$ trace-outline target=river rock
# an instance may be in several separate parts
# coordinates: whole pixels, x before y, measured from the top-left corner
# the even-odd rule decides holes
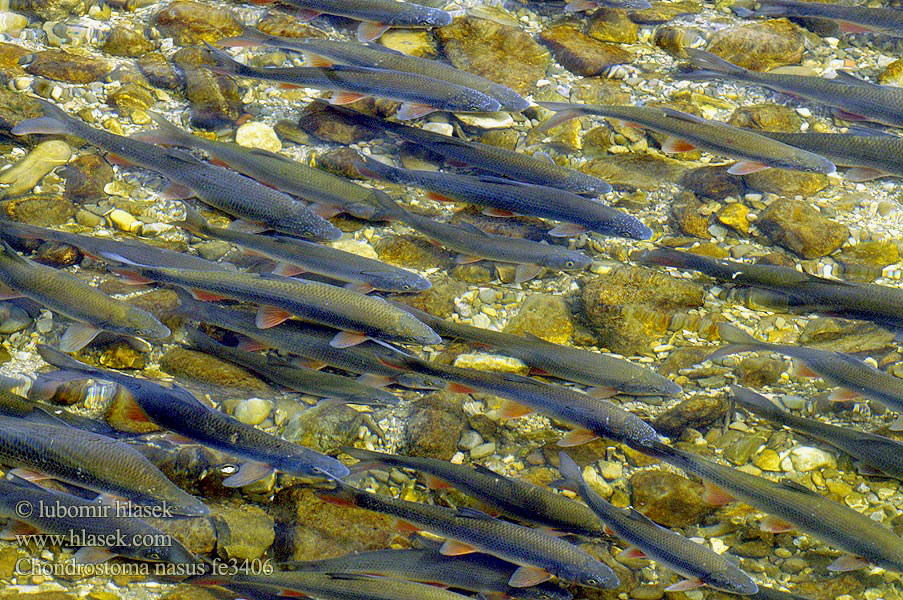
[[[635,43],[638,39],[638,26],[628,18],[626,11],[622,9],[601,7],[592,13],[586,25],[585,32],[589,37],[603,42],[624,43]]]
[[[716,509],[702,500],[703,489],[702,485],[678,474],[660,470],[646,470],[634,474],[630,479],[633,507],[657,523],[666,527],[684,527],[699,523],[704,516]]]
[[[269,548],[275,539],[274,522],[273,518],[260,508],[246,503],[239,508],[218,507],[211,518],[216,532],[217,542],[217,554],[224,559],[251,560],[261,557]]]
[[[198,44],[202,42],[213,43],[223,38],[240,35],[243,29],[241,24],[230,11],[218,8],[208,4],[184,1],[175,1],[156,14],[155,21],[156,25],[165,36],[173,38],[176,44],[183,46]]]
[[[689,192],[685,192],[675,195],[672,201],[669,217],[672,224],[677,230],[683,234],[704,239],[710,239],[712,234],[708,231],[709,223],[709,217],[702,213],[703,203],[698,200],[695,195]]]
[[[777,199],[758,217],[757,226],[772,242],[780,245],[807,259],[817,258],[828,255],[840,247],[850,237],[848,228],[825,217],[816,209],[803,202],[784,198]]]
[[[789,106],[766,103],[738,107],[727,121],[732,126],[779,132],[800,132],[802,120],[798,113]]]
[[[322,403],[315,406],[296,413],[290,418],[285,427],[284,436],[288,440],[324,453],[334,452],[342,447],[351,445],[356,438],[360,427],[364,424],[363,414],[345,404]]]
[[[614,154],[594,159],[583,164],[579,170],[600,178],[608,182],[616,188],[639,189],[648,191],[657,190],[666,185],[678,183],[688,168],[686,162],[650,154],[628,154]]]
[[[431,244],[422,237],[408,236],[383,235],[375,244],[374,248],[380,259],[393,265],[416,270],[439,267],[450,267],[452,263],[449,253]]]
[[[176,89],[182,86],[182,77],[178,72],[162,53],[156,52],[150,52],[141,56],[136,62],[139,70],[151,85],[167,89]]]
[[[722,396],[698,395],[683,401],[659,415],[653,423],[654,428],[661,433],[670,437],[678,437],[682,431],[688,428],[697,428],[708,425],[724,417],[728,409],[728,404]]]
[[[109,74],[112,69],[112,65],[106,61],[92,57],[71,53],[58,49],[51,49],[37,52],[22,58],[20,62],[24,63],[26,72],[49,79],[66,83],[85,84],[101,80]]]
[[[468,287],[464,283],[449,277],[442,276],[430,279],[432,285],[430,289],[414,295],[400,295],[392,299],[402,302],[433,315],[443,318],[450,318],[455,311],[455,300],[467,292]]]
[[[106,53],[115,56],[131,57],[133,58],[141,56],[153,50],[155,45],[147,39],[142,26],[135,24],[129,26],[121,25],[114,26],[105,40],[103,48]]]
[[[749,188],[764,193],[771,193],[791,197],[796,196],[809,197],[826,188],[830,182],[828,176],[822,173],[795,171],[785,169],[769,168],[743,176],[744,181]]]
[[[628,15],[632,22],[642,24],[651,24],[671,22],[678,16],[700,13],[702,9],[701,3],[691,0],[680,0],[676,1],[665,1],[651,2],[652,6],[648,9],[628,11]]]
[[[515,316],[510,319],[504,329],[505,332],[520,335],[531,334],[553,343],[562,344],[567,343],[574,328],[569,307],[564,299],[560,296],[548,294],[533,294],[526,297]]]
[[[202,384],[235,389],[242,389],[255,392],[272,392],[269,386],[248,371],[234,364],[204,353],[179,347],[174,347],[167,351],[160,360],[160,368],[165,372],[177,377],[191,380]]]
[[[182,68],[185,88],[185,95],[189,102],[191,111],[190,124],[198,129],[216,130],[233,124],[244,111],[238,87],[234,80],[227,76],[219,76],[202,67],[203,63],[208,65],[210,60],[206,52],[196,48],[183,48],[176,52],[172,58],[176,65]]]
[[[112,181],[114,172],[112,167],[100,154],[81,154],[58,173],[65,179],[65,192],[66,196],[78,202],[85,202],[96,201],[107,196],[104,190],[105,186]]]
[[[705,44],[705,39],[699,29],[681,26],[663,26],[656,29],[653,38],[653,43],[657,46],[676,58],[686,59],[688,57],[686,49],[698,47]]]
[[[412,407],[412,412],[405,425],[405,437],[408,455],[449,460],[455,454],[457,442],[463,432],[467,427],[467,421],[460,407],[463,395],[444,392],[434,392],[415,402]]]
[[[734,370],[741,385],[749,387],[757,388],[777,383],[785,369],[785,364],[783,360],[778,359],[765,356],[751,356],[743,358]]]
[[[894,333],[888,330],[871,323],[863,321],[834,318],[814,318],[807,321],[799,337],[798,342],[803,345],[841,352],[876,352],[894,345]]]
[[[727,172],[728,166],[705,166],[688,171],[682,178],[680,184],[700,196],[720,200],[730,196],[737,198],[741,197],[744,191],[743,179]]]
[[[367,126],[354,119],[331,108],[329,104],[322,102],[313,102],[302,108],[297,124],[305,131],[321,139],[346,145],[370,139],[380,133],[376,130]]]
[[[567,69],[576,74],[584,76],[592,76],[599,75],[609,66],[628,62],[632,60],[632,55],[628,52],[617,46],[597,40],[582,33],[574,26],[562,24],[543,31],[540,35],[540,39],[550,48],[557,61]]]
[[[256,28],[266,34],[281,37],[310,39],[315,38],[320,39],[328,37],[327,33],[307,23],[302,22],[287,12],[275,11],[267,11],[265,15],[257,22]]]
[[[786,19],[770,19],[759,22],[721,29],[711,36],[707,50],[736,65],[756,71],[767,71],[779,66],[799,63],[805,50],[804,37],[797,26]]]
[[[75,215],[77,209],[69,200],[60,195],[52,194],[40,194],[38,195],[27,195],[0,203],[0,211],[6,218],[24,223],[46,227],[53,225],[60,225],[66,222]]]

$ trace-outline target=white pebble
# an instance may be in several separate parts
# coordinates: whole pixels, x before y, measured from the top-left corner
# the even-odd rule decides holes
[[[833,455],[823,450],[812,447],[801,446],[792,449],[790,453],[790,459],[795,470],[799,472],[808,472],[823,467],[836,467],[836,461]]]
[[[496,450],[496,446],[495,442],[487,442],[479,445],[470,450],[470,454],[472,459],[476,460],[484,458],[494,454]]]
[[[250,121],[238,127],[235,134],[235,142],[241,146],[277,152],[282,149],[281,143],[273,128],[265,123]]]
[[[245,424],[252,425],[256,425],[262,423],[270,413],[272,407],[269,401],[259,398],[252,398],[241,401],[235,408],[234,416],[237,420]]]

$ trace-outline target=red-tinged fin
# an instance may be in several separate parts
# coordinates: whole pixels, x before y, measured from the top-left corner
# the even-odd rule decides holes
[[[573,429],[557,442],[558,447],[570,447],[584,444],[592,441],[598,439],[598,435],[586,429]]]
[[[572,0],[566,5],[565,10],[568,12],[579,12],[593,10],[599,5],[595,2],[590,0]]]
[[[409,535],[420,532],[420,528],[413,524],[402,520],[397,520],[395,525],[396,530],[404,534]]]
[[[686,579],[665,588],[665,591],[670,592],[676,592],[689,591],[706,585],[699,579],[695,578],[693,579]]]
[[[878,169],[867,167],[855,167],[846,170],[844,173],[844,178],[849,181],[854,182],[863,182],[872,180],[887,176],[888,174]]]
[[[697,149],[694,145],[688,141],[673,136],[669,136],[664,141],[661,148],[663,152],[670,153],[680,153],[687,152]]]
[[[69,326],[61,338],[58,346],[61,351],[67,353],[73,353],[78,351],[86,346],[100,333],[100,329],[92,325],[84,323],[76,322]]]
[[[357,345],[369,339],[369,337],[364,333],[343,331],[336,334],[334,338],[330,342],[330,346],[337,348],[345,348]]]
[[[440,548],[440,554],[448,556],[459,556],[477,552],[477,549],[467,544],[451,539],[449,539],[444,542]]]
[[[278,263],[271,273],[286,277],[290,277],[304,273],[306,271],[299,266],[286,263]]]
[[[451,382],[447,386],[448,391],[455,393],[467,394],[473,393],[477,390],[469,386],[463,384]]]
[[[800,377],[815,378],[820,376],[813,371],[802,361],[798,359],[792,359],[792,369],[791,374],[795,376]]]
[[[165,145],[169,145],[173,143],[172,139],[166,132],[160,129],[137,132],[129,135],[130,138],[153,144]]]
[[[110,270],[119,276],[121,282],[126,285],[133,286],[147,285],[154,282],[152,280],[126,268],[120,268],[111,268]]]
[[[359,42],[364,43],[373,41],[381,37],[391,26],[375,22],[361,22],[357,29],[357,38]]]
[[[630,546],[618,555],[627,558],[632,558],[636,559],[641,558],[647,558],[647,555],[641,550],[634,546]]]
[[[289,90],[302,88],[303,86],[296,84],[281,82],[283,83],[279,83],[277,87],[284,90]]]
[[[355,507],[354,498],[334,495],[330,492],[318,492],[314,492],[318,497],[319,499],[325,503],[343,507]]]
[[[848,112],[842,109],[834,108],[830,110],[834,116],[841,119],[849,121],[867,121],[868,118],[858,114]]]
[[[299,9],[295,11],[295,15],[298,20],[302,22],[306,22],[314,19],[324,13],[311,9]],[[274,0],[263,0],[268,3]]]
[[[607,525],[604,525],[603,530],[605,534],[610,536],[614,536],[616,535],[614,531]]]
[[[23,522],[13,520],[9,520],[3,530],[0,530],[0,539],[10,541],[16,540],[16,536],[29,535],[33,535],[39,533],[39,530]]]
[[[97,564],[105,562],[116,555],[112,552],[104,548],[96,547],[90,547],[86,546],[79,549],[73,556],[74,561],[78,564]]]
[[[426,197],[430,199],[435,201],[446,202],[454,202],[457,200],[436,192],[427,192]]]
[[[846,388],[841,387],[834,390],[828,397],[829,400],[833,402],[845,402],[858,401],[863,399],[862,393]]]
[[[250,338],[246,337],[241,339],[237,345],[238,349],[248,352],[256,352],[268,348],[267,345],[257,340]]]
[[[558,225],[549,231],[547,234],[553,237],[573,237],[578,235],[587,231],[586,227],[575,223],[563,223]]]
[[[9,287],[4,284],[0,284],[0,300],[5,300],[23,297],[23,294]]]
[[[735,175],[745,175],[757,172],[770,167],[761,162],[741,160],[736,163],[727,170],[728,173]]]
[[[193,197],[195,194],[191,189],[186,186],[174,182],[170,182],[166,187],[161,194],[161,198],[172,200],[182,200]]]
[[[356,93],[352,92],[341,91],[333,93],[329,101],[333,105],[343,105],[350,104],[367,97],[365,94]]]
[[[602,386],[598,386],[588,389],[586,393],[591,396],[598,399],[605,399],[610,398],[614,396],[618,393],[618,390],[614,388]]]
[[[550,374],[549,372],[541,368],[535,367],[530,367],[530,375],[543,376],[549,376]],[[480,347],[475,343],[470,344],[476,347]],[[481,347],[491,347],[488,345],[484,345]]]
[[[504,400],[498,412],[499,417],[503,419],[513,419],[522,417],[531,414],[536,411],[530,407],[520,403],[510,400]]]
[[[371,284],[363,282],[348,282],[343,288],[360,293],[365,294],[369,293],[375,289]]]
[[[768,514],[760,523],[760,530],[763,531],[773,533],[781,533],[793,530],[794,528],[790,523]]]
[[[246,233],[259,233],[267,230],[268,228],[258,223],[253,223],[240,219],[236,219],[229,223],[226,228],[232,231],[238,231]]]
[[[830,571],[841,572],[857,570],[867,567],[869,565],[868,561],[861,557],[857,557],[852,555],[847,554],[839,557],[826,568]]]
[[[208,159],[211,164],[221,167],[225,168],[229,168],[229,164],[215,157],[211,157]]]
[[[451,166],[458,168],[462,168],[470,166],[470,164],[464,161],[453,159],[446,159],[446,163]]]
[[[19,467],[11,469],[10,473],[29,482],[35,483],[53,478],[45,474]]]
[[[292,314],[283,309],[268,305],[264,305],[259,308],[256,316],[255,323],[259,329],[268,329],[276,326],[291,318]]]
[[[302,51],[306,66],[324,68],[333,66],[334,63],[328,58],[310,51]]]
[[[188,289],[193,298],[199,301],[206,302],[220,301],[226,299],[225,297],[208,291],[194,288],[195,289]]]
[[[482,214],[492,217],[511,217],[516,216],[514,212],[502,209],[490,207],[488,207],[482,210]]]
[[[841,21],[838,23],[840,31],[847,33],[862,33],[866,32],[877,31],[876,29],[870,28],[866,26],[845,21]]]
[[[106,157],[108,162],[113,165],[122,166],[134,166],[134,163],[130,161],[122,156],[114,153],[110,153],[106,155]]]
[[[424,474],[424,482],[428,488],[435,490],[451,489],[454,487],[446,481],[439,478],[433,475],[429,474]]]
[[[396,114],[396,118],[400,120],[410,120],[422,117],[437,111],[439,109],[433,106],[424,104],[410,102],[406,102],[401,105]]]
[[[548,580],[551,578],[551,574],[544,569],[534,566],[521,566],[512,574],[508,582],[509,586],[517,588],[523,588],[535,586]]]
[[[316,203],[308,206],[317,215],[327,219],[335,216],[343,212],[340,207]]]
[[[725,505],[736,500],[730,494],[716,485],[706,480],[703,482],[705,490],[703,497],[703,501],[710,505],[717,506]]]
[[[470,264],[478,262],[484,259],[480,257],[476,256],[458,255],[455,259],[456,264]]]
[[[395,381],[389,376],[383,376],[371,374],[366,374],[358,377],[357,380],[361,384],[377,388],[382,388],[386,387]]]
[[[616,122],[620,127],[625,128],[642,129],[644,125],[634,122],[627,121],[620,119],[615,119]]]
[[[300,591],[288,588],[280,588],[277,595],[281,597],[298,598],[309,598],[309,596]]]
[[[260,480],[266,478],[275,471],[270,465],[259,462],[246,462],[241,465],[236,473],[224,479],[222,483],[226,487],[238,488]]]
[[[533,264],[518,264],[515,270],[514,282],[517,283],[528,281],[536,277],[543,271],[544,267]]]

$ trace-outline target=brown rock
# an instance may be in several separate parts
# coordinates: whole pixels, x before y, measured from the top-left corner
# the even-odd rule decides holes
[[[213,386],[242,389],[254,392],[272,392],[269,386],[247,370],[234,364],[204,353],[179,347],[175,347],[167,351],[160,360],[160,369],[174,376]]]
[[[743,179],[727,172],[728,166],[704,166],[687,172],[681,180],[682,185],[700,196],[720,200],[730,196],[737,198],[741,197],[744,191]]]
[[[20,64],[20,60],[31,53],[29,49],[15,44],[0,42],[0,72],[9,77],[14,77],[24,74],[24,70]]]
[[[335,110],[328,104],[324,102],[314,102],[307,105],[300,113],[298,124],[303,130],[321,139],[346,145],[370,139],[379,133],[379,132]]]
[[[29,224],[45,227],[53,225],[60,225],[66,222],[75,215],[77,209],[69,200],[59,195],[38,194],[20,197],[0,203],[0,211],[9,219]]]
[[[158,52],[150,52],[140,57],[136,63],[140,71],[147,79],[149,83],[157,87],[168,89],[178,89],[182,84],[182,77],[167,59],[164,55]]]
[[[757,222],[758,227],[771,241],[784,247],[804,258],[816,258],[828,255],[840,247],[849,236],[849,230],[844,226],[822,216],[820,212],[803,202],[789,199],[777,199],[760,216]]]
[[[173,54],[173,61],[182,68],[185,84],[185,94],[190,103],[191,111],[190,124],[199,129],[216,130],[233,124],[244,111],[238,86],[233,79],[227,76],[218,76],[199,66],[205,64],[210,60],[206,52],[196,48],[184,48]]]
[[[727,413],[728,405],[724,398],[720,396],[698,395],[683,401],[658,416],[652,425],[657,431],[670,437],[678,437],[686,428],[698,428],[712,423],[720,419]]]
[[[307,23],[300,22],[299,20],[288,13],[277,11],[269,11],[256,23],[256,28],[266,34],[280,37],[309,39],[313,38],[320,39],[327,37],[327,33]]]
[[[829,184],[830,180],[827,175],[820,173],[814,173],[774,168],[770,168],[743,176],[744,181],[749,188],[764,193],[772,193],[791,197],[796,196],[809,197],[826,188]]]
[[[274,520],[260,508],[252,505],[244,505],[236,509],[218,506],[211,518],[216,532],[217,540],[217,552],[222,559],[252,560],[261,557],[273,543],[275,538],[274,525]]]
[[[154,45],[145,35],[142,27],[132,23],[130,26],[118,25],[114,26],[104,43],[104,51],[108,54],[115,56],[134,57],[139,57],[153,50]]]
[[[671,183],[678,183],[688,168],[685,162],[649,154],[615,154],[598,158],[581,165],[580,170],[603,179],[616,188],[640,189],[650,191],[659,189],[664,185]]]
[[[58,172],[66,181],[65,192],[68,197],[79,202],[95,201],[107,197],[104,188],[113,179],[113,169],[99,154],[84,154],[75,159]]]
[[[112,69],[111,65],[106,61],[83,55],[70,53],[57,49],[42,51],[29,55],[21,60],[25,65],[25,70],[30,74],[61,82],[83,84],[99,81],[108,75]]]
[[[702,204],[692,193],[687,192],[676,195],[672,203],[670,213],[670,219],[675,228],[683,234],[703,239],[710,239],[711,235],[708,230],[709,218],[701,213]]]
[[[788,106],[767,103],[738,107],[727,122],[734,126],[780,132],[799,132],[802,124],[802,120],[796,111]]]
[[[785,364],[783,360],[762,356],[750,356],[744,358],[737,366],[735,370],[739,383],[744,386],[757,388],[777,383],[785,369]]]
[[[515,316],[509,320],[504,329],[505,332],[522,335],[526,333],[533,335],[554,343],[563,344],[567,343],[574,328],[571,317],[571,311],[566,301],[558,295],[544,294],[532,294],[525,299]]]
[[[757,71],[766,71],[782,65],[799,64],[805,50],[804,38],[798,27],[785,18],[767,20],[719,30],[710,38],[707,50],[736,65]]]
[[[601,7],[590,16],[585,29],[587,35],[599,41],[618,43],[635,43],[638,39],[638,26],[628,18],[626,11],[622,9]]]
[[[443,392],[433,392],[415,403],[412,407],[412,413],[405,426],[405,436],[407,444],[407,455],[420,456],[448,460],[457,452],[457,443],[467,424],[466,418],[460,407],[462,395]]]
[[[659,470],[645,470],[637,473],[631,477],[632,504],[635,509],[657,523],[666,527],[683,527],[699,523],[704,516],[714,511],[716,508],[702,501],[703,486],[677,474]]]
[[[606,67],[631,61],[633,57],[629,52],[611,44],[599,41],[584,34],[571,25],[564,24],[555,26],[542,32],[539,37],[551,50],[557,61],[567,69],[579,75],[586,76],[593,76],[601,74]]]
[[[211,44],[223,38],[240,35],[243,29],[241,24],[231,12],[217,8],[211,5],[184,1],[176,1],[160,11],[155,18],[155,23],[164,35],[173,38],[176,44],[186,46],[206,42]]]

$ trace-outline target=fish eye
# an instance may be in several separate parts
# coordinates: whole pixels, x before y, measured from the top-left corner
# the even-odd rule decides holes
[[[572,260],[567,260],[565,264],[566,267],[568,268],[572,268],[576,266],[576,263]]]
[[[147,557],[152,560],[162,560],[162,556],[160,552],[156,551],[151,551],[147,553]]]

